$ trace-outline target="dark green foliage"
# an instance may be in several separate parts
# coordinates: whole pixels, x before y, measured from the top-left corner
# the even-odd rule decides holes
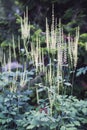
[[[17,34],[18,25],[16,23],[15,25],[16,17],[17,16],[23,16],[23,13],[26,7],[28,7],[29,11],[29,19],[32,24],[37,25],[38,25],[38,30],[39,28],[43,29],[44,32],[45,28],[45,25],[42,24],[45,23],[45,18],[48,17],[48,21],[51,25],[51,17],[52,7],[52,3],[54,3],[55,7],[55,17],[63,19],[62,20],[62,22],[65,26],[67,23],[67,26],[66,31],[69,32],[69,31],[73,32],[73,30],[77,25],[80,26],[81,30],[81,32],[84,32],[84,34],[87,30],[86,25],[87,27],[86,20],[87,19],[86,12],[87,12],[86,7],[87,3],[86,0],[81,0],[79,3],[79,0],[72,0],[74,1],[68,0],[48,0],[28,0],[20,0],[22,1],[17,0],[11,1],[13,0],[9,0],[9,2],[0,0],[0,34],[0,41],[6,40],[7,38],[11,38],[10,35],[11,33],[16,32],[15,34]]]
[[[80,42],[84,43],[87,42],[87,33],[84,33],[80,35]]]
[[[46,93],[47,89],[42,88],[38,88],[38,91],[40,95],[41,100],[40,98],[39,104],[37,104],[35,91],[36,91],[34,87],[24,91],[20,91],[12,92],[9,90],[10,82],[15,83],[15,81],[10,79],[8,82],[1,82],[2,80],[6,81],[6,79],[4,78],[11,76],[15,76],[15,72],[5,72],[0,75],[0,86],[2,86],[2,89],[0,97],[0,123],[1,127],[0,128],[6,130],[12,130],[10,129],[17,130],[23,130],[27,129],[32,130],[52,130],[57,129],[55,130],[71,129],[76,130],[83,129],[85,130],[86,129],[87,119],[86,121],[87,115],[87,101],[80,100],[80,101],[73,96],[69,96],[65,95],[61,96],[62,95],[56,95],[56,97],[55,101],[53,105],[53,112],[51,116],[50,113],[50,107],[47,95]],[[27,72],[27,73],[29,76],[29,78],[33,76],[31,72]],[[19,84],[19,80],[16,80],[17,84]],[[23,74],[20,71],[19,75]],[[66,83],[67,87],[69,84],[70,83]],[[53,90],[48,89],[51,91],[54,93]],[[8,89],[5,87],[8,86]],[[41,84],[38,85],[41,86]],[[3,90],[4,88],[4,92]]]
[[[28,91],[25,91],[25,93],[12,93],[8,91],[4,91],[4,96],[2,93],[0,96],[0,125],[2,129],[8,130],[13,129],[15,130],[17,126],[16,120],[17,120],[23,117],[23,113],[25,113],[25,111],[33,109],[32,108],[29,104],[29,99],[30,101],[29,95],[32,93]]]
[[[29,98],[29,94],[27,94],[27,90],[26,92],[18,95],[13,93],[8,93],[7,95],[1,96],[0,97],[0,121],[1,129],[8,130],[12,129],[15,130],[26,130],[24,129],[34,130],[38,129],[39,130],[52,130],[57,129],[61,130],[66,129],[74,129],[72,130],[86,129],[86,127],[87,119],[86,121],[87,115],[87,102],[82,100],[80,101],[78,100],[74,97],[68,97],[67,99],[67,96],[58,96],[54,105],[54,109],[53,116],[50,116],[49,113],[49,105],[45,106],[45,108],[41,107],[40,105],[35,108],[33,107],[35,106],[30,106],[28,102]]]

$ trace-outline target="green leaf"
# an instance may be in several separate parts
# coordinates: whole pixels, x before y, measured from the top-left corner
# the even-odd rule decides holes
[[[72,124],[68,124],[65,126],[70,127],[74,127],[76,125]]]
[[[32,129],[36,126],[32,125],[29,125],[29,127],[28,125],[26,129],[29,130],[27,129]]]
[[[50,120],[46,117],[42,117],[41,120],[42,121],[46,122]]]
[[[75,121],[73,122],[76,126],[80,126],[80,122],[79,121]]]
[[[67,130],[77,130],[77,128],[73,127],[69,128],[65,129]]]
[[[66,128],[67,127],[63,126],[59,129],[62,130],[66,130]]]
[[[6,120],[7,122],[8,123],[12,121],[12,118],[9,118]]]
[[[0,103],[2,103],[4,99],[0,94]]]
[[[82,122],[80,123],[87,124],[87,119],[83,118],[84,119],[80,121]]]
[[[40,121],[38,121],[37,118],[33,118],[32,122],[31,120],[31,125],[37,126],[38,125],[42,122]]]
[[[9,114],[13,115],[16,115],[16,112],[12,112]]]
[[[83,108],[82,111],[84,115],[87,115],[87,108]]]
[[[3,125],[8,121],[4,120],[2,120],[0,121],[2,124]]]
[[[0,113],[0,118],[2,119],[7,118],[2,114],[4,113]]]
[[[29,122],[28,122],[24,124],[23,127],[27,127],[29,124]]]
[[[24,96],[23,98],[23,102],[24,100],[25,102],[29,100],[30,98],[26,96]]]
[[[50,124],[50,129],[55,129],[58,125],[58,123],[54,123]]]

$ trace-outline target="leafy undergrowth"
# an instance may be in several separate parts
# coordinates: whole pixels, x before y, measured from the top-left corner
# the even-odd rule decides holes
[[[1,92],[0,97],[0,130],[86,130],[87,128],[87,101],[85,100],[78,100],[76,97],[72,96],[63,95],[59,95],[49,88],[49,92],[53,91],[52,92],[51,96],[51,100],[53,101],[52,107],[51,109],[51,104],[48,95],[46,94],[47,88],[38,88],[38,92],[39,96],[42,95],[39,99],[39,102],[37,102],[38,97],[37,99],[36,88],[38,87],[34,87],[32,90],[32,87],[29,88],[23,91],[21,91],[18,89],[20,85],[20,81],[18,80],[19,79],[15,80],[15,76],[21,76],[25,74],[21,72],[3,72],[0,76],[0,86],[2,86],[0,89]],[[28,76],[27,80],[32,79],[34,75],[34,71],[33,71],[26,72]],[[55,94],[54,102],[52,99]]]
[[[87,101],[81,100],[76,99],[75,97],[71,96],[68,97],[67,95],[63,96],[60,95],[56,96],[56,99],[54,103],[53,108],[52,114],[50,114],[50,109],[49,102],[46,100],[41,100],[40,104],[36,105],[31,105],[31,97],[32,91],[28,90],[24,91],[26,92],[17,93],[7,92],[7,91],[0,95],[0,130],[86,130],[87,128]]]

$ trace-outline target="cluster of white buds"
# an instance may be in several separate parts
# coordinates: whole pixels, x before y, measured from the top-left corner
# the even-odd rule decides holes
[[[30,35],[30,23],[28,21],[28,11],[27,9],[25,14],[24,12],[24,18],[22,19],[21,17],[21,31],[22,39],[29,39]]]

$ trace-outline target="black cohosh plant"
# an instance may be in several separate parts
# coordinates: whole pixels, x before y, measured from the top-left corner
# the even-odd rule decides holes
[[[5,116],[4,120],[3,117],[4,116],[0,117],[3,122],[1,120],[2,129],[9,129],[8,123],[9,124],[13,120],[15,125],[13,129],[23,130],[27,129],[31,130],[37,130],[35,129],[42,130],[40,129],[46,130],[44,129],[51,130],[66,130],[64,129],[71,130],[69,129],[77,130],[82,128],[83,127],[85,128],[84,124],[86,124],[87,108],[85,101],[80,101],[74,97],[72,96],[67,96],[67,94],[70,95],[73,93],[73,77],[71,83],[69,78],[71,71],[75,71],[77,63],[77,58],[79,34],[79,28],[76,29],[76,34],[75,38],[71,38],[70,33],[67,37],[67,41],[64,35],[63,29],[60,18],[59,20],[59,24],[54,18],[54,11],[52,11],[52,23],[51,28],[48,24],[47,17],[46,20],[46,26],[45,39],[46,45],[45,47],[41,47],[41,34],[37,35],[36,36],[36,42],[31,41],[31,37],[30,24],[28,21],[28,10],[24,14],[24,18],[21,18],[21,38],[18,37],[18,45],[17,45],[20,54],[22,53],[21,60],[19,59],[20,63],[24,65],[22,70],[21,70],[17,67],[15,72],[13,72],[11,66],[9,66],[8,71],[4,72],[1,73],[0,78],[0,86],[2,86],[2,90],[4,94],[8,94],[7,95],[7,97],[12,94],[12,99],[7,98],[7,100],[5,96],[6,106],[3,104],[4,108],[10,107],[9,108],[8,113],[8,117],[10,117],[9,122]],[[8,60],[11,64],[12,60],[12,49],[10,45],[9,46],[9,53],[8,58],[7,60],[4,53],[4,60],[3,64],[6,65]],[[15,58],[16,60],[17,56],[15,49],[15,45],[14,36],[13,37],[13,48],[14,60]],[[81,102],[85,107],[84,106],[82,110]],[[13,115],[11,118],[10,113],[11,111]],[[30,44],[30,49],[28,48],[28,44]],[[3,113],[3,111],[1,108],[1,112]],[[22,45],[23,48],[21,48],[21,43]],[[13,99],[14,101],[14,106],[13,103]],[[14,108],[12,106],[13,104]],[[5,92],[6,89],[6,93]]]
[[[20,79],[18,87],[22,87],[19,90],[28,88],[29,90],[30,85],[32,88],[34,84],[37,83],[35,84],[42,82],[41,79],[39,82],[35,81],[36,82],[31,84],[31,82],[35,82],[31,79],[33,78],[36,78],[31,76],[31,78],[28,76],[28,73],[26,69],[26,60],[28,63],[32,61],[33,63],[32,62],[33,69],[30,71],[34,71],[32,70],[35,69],[34,72],[32,72],[30,72],[35,74],[33,75],[38,75],[39,72],[43,72],[45,73],[44,78],[44,82],[42,86],[41,87],[45,88],[44,86],[46,86],[47,91],[48,89],[48,95],[51,107],[52,109],[52,105],[55,100],[56,96],[53,96],[52,96],[51,92],[49,92],[51,90],[55,92],[55,95],[58,94],[66,94],[66,88],[71,88],[71,92],[69,93],[73,93],[73,77],[72,79],[72,83],[70,83],[69,78],[70,72],[75,70],[77,62],[78,41],[79,37],[79,29],[76,30],[76,34],[75,38],[72,39],[69,33],[68,38],[67,36],[68,40],[65,39],[63,29],[60,18],[59,20],[59,24],[57,24],[57,20],[54,19],[54,8],[53,6],[52,15],[52,24],[50,28],[46,17],[46,40],[46,46],[45,48],[41,48],[40,44],[40,34],[37,36],[36,34],[36,43],[33,43],[31,40],[31,50],[28,49],[28,45],[30,42],[30,36],[31,38],[30,31],[30,24],[28,21],[28,9],[26,9],[26,13],[24,13],[24,18],[21,18],[21,40],[18,40],[18,46],[20,54],[21,52],[21,45],[20,41],[22,40],[22,42],[24,49],[24,55],[26,55],[26,59],[22,58],[24,59],[22,60],[24,65],[23,73],[21,75],[17,73],[18,68],[17,67],[16,74],[15,78],[16,80],[19,75]],[[12,55],[11,47],[9,44],[9,53],[8,60],[6,60],[5,62],[5,53],[4,56],[4,64],[6,64],[6,61],[10,62],[11,64],[12,59],[11,55]],[[15,46],[14,35],[13,38],[13,47],[14,59],[16,59],[16,55]],[[48,59],[46,66],[45,63],[46,61],[44,55],[45,52],[47,52]],[[15,84],[14,86],[12,82],[10,89],[11,87],[11,92],[13,87],[14,88]],[[11,70],[10,65],[8,71],[10,72]],[[38,96],[38,91],[36,88],[37,92],[36,92]],[[16,84],[16,88],[17,90],[17,86]]]

